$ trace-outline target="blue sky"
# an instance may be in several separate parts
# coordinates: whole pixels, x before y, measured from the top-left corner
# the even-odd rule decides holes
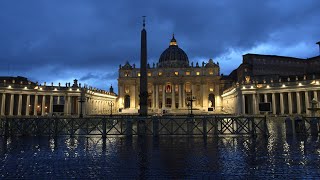
[[[221,73],[228,74],[242,62],[242,55],[247,53],[270,54],[306,58],[319,55],[319,49],[315,43],[320,41],[320,19],[320,0],[276,0],[272,1],[252,0],[226,0],[222,1],[202,0],[197,1],[191,0],[171,0],[153,1],[139,0],[135,1],[129,0],[116,1],[93,0],[0,0],[0,76],[25,76],[32,80],[40,83],[47,82],[61,83],[70,82],[74,79],[79,79],[81,83],[85,83],[103,89],[108,89],[111,83],[117,89],[118,66],[128,61],[138,65],[140,56],[140,33],[143,15],[147,15],[148,49],[148,59],[150,63],[157,62],[162,52],[168,47],[173,32],[180,46],[187,54],[191,62],[199,62],[206,61],[211,58],[220,64]]]

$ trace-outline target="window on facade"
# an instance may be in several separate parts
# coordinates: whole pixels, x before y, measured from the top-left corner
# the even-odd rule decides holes
[[[178,74],[179,76],[179,72],[178,72],[173,73],[177,76]]]
[[[148,72],[148,76],[151,76],[152,75],[151,72]]]
[[[128,94],[129,92],[129,87],[127,85],[125,88],[125,93]]]
[[[162,74],[162,72],[158,72],[158,76],[161,76]]]
[[[166,93],[170,93],[171,91],[171,85],[167,84],[169,85],[166,85]]]
[[[208,91],[213,92],[213,88],[212,87],[208,89],[210,90]]]
[[[188,72],[187,70],[186,75],[189,76],[190,74],[189,70]]]
[[[196,72],[196,75],[200,75],[200,72]]]
[[[210,75],[213,75],[213,71],[211,69],[209,72]]]
[[[141,76],[140,72],[138,72],[137,75],[139,78]]]
[[[191,93],[191,87],[190,83],[187,83],[185,86],[185,91],[189,93],[190,91]]]
[[[178,92],[179,90],[179,85],[175,85],[175,92]]]
[[[124,76],[125,74],[125,77],[128,77],[129,76],[129,72],[125,72]]]

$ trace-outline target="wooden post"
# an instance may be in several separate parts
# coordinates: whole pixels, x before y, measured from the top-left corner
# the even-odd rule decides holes
[[[102,120],[102,131],[103,129],[102,135],[102,137],[105,141],[106,137],[106,133],[107,135],[106,128],[106,120],[105,116]]]
[[[207,117],[204,117],[203,120],[203,137],[206,138],[207,136]]]
[[[153,128],[153,135],[154,137],[158,137],[159,135],[159,117],[154,117],[152,118]]]
[[[127,119],[126,122],[126,136],[131,137],[132,135],[132,119]]]

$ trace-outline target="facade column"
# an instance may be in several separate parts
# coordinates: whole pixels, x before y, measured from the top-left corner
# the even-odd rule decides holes
[[[156,88],[155,94],[156,98],[155,96],[156,99],[155,104],[155,108],[158,109],[159,107],[159,87],[157,83]]]
[[[267,103],[268,101],[268,94],[266,92],[264,95],[264,102]]]
[[[50,95],[49,109],[49,113],[52,113],[53,111],[53,95]]]
[[[172,93],[172,102],[171,109],[175,109],[176,108],[175,103],[175,86],[172,82],[172,89],[171,87]]]
[[[301,105],[300,92],[296,92],[296,96],[297,102],[296,101],[297,105],[297,113],[300,114],[301,114]]]
[[[284,113],[284,103],[283,94],[281,91],[280,96],[280,109],[282,116]]]
[[[38,115],[37,114],[38,98],[38,95],[35,95],[34,104],[34,116]]]
[[[310,104],[309,99],[309,95],[308,91],[305,91],[305,102],[306,114],[309,115],[310,115],[310,111],[308,109],[310,105],[309,102]]]
[[[185,84],[182,84],[182,107],[185,108],[186,102],[185,104],[186,97],[186,93]]]
[[[178,102],[179,106],[178,104],[179,109],[182,108],[182,84],[180,84],[177,86],[179,87],[178,90],[179,104]]]
[[[13,116],[11,115],[13,115],[14,103],[14,94],[11,94],[10,99],[10,106],[8,107],[10,107],[9,111],[9,115]]]
[[[195,89],[195,85],[193,83],[191,86],[192,96],[196,97],[195,96],[195,92],[196,93]],[[193,104],[194,107],[198,106],[197,105],[197,101],[194,101]],[[192,98],[192,97],[191,96],[191,98]],[[199,98],[199,97],[198,96],[198,98]]]
[[[27,95],[26,104],[26,116],[29,116],[30,106],[29,108],[30,104],[30,95]]]
[[[2,95],[1,109],[1,115],[5,115],[5,107],[6,103],[5,105],[6,99],[6,95],[4,92]]]
[[[202,108],[206,111],[208,111],[208,89],[207,84],[204,84],[200,87],[202,87]],[[218,104],[215,100],[215,104],[218,105]],[[215,99],[216,101],[216,98]]]
[[[57,96],[57,105],[60,105],[60,96]]]
[[[272,93],[272,112],[275,116],[276,112],[276,104],[275,93]]]
[[[18,110],[17,115],[20,116],[21,116],[22,108],[22,94],[19,94],[18,105]]]
[[[243,93],[242,98],[242,113],[243,115],[246,114],[245,111],[245,103],[246,105],[245,100],[245,96]]]
[[[162,96],[162,109],[166,107],[165,98],[165,93],[166,95],[165,90],[165,85],[163,85]]]
[[[156,92],[155,94],[156,90],[156,87],[154,83],[153,85],[153,89],[152,96],[152,108],[155,109],[155,107],[156,101],[155,103],[156,96],[155,98],[156,94],[155,96]]]
[[[45,113],[46,107],[45,109],[46,98],[45,100],[46,96],[44,94],[42,97],[42,101],[41,114],[43,117],[45,114]]]
[[[291,116],[292,112],[292,99],[291,92],[288,92],[288,107],[289,113]]]

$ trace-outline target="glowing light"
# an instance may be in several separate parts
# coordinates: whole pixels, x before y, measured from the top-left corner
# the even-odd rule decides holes
[[[268,86],[267,84],[266,88],[270,88],[269,84]]]
[[[57,88],[54,88],[54,91],[57,91]]]
[[[319,85],[319,81],[316,81],[316,85]]]
[[[196,75],[200,75],[200,72],[196,72]]]
[[[286,87],[286,85],[284,84],[282,84],[282,87]]]
[[[158,75],[161,76],[162,74],[162,72],[158,72]]]
[[[246,89],[245,85],[244,87],[243,85],[243,89]]]
[[[72,88],[70,88],[69,91],[72,91]]]
[[[302,86],[302,83],[299,83],[298,86]]]
[[[80,91],[80,89],[77,89],[77,91]]]
[[[8,87],[8,88],[12,88],[10,84]]]
[[[137,74],[139,78],[141,75],[140,73]]]
[[[39,104],[37,107],[38,108],[40,108]]]
[[[251,90],[252,89],[255,87],[251,86]]]
[[[30,107],[32,105],[27,105]]]
[[[151,76],[152,75],[151,72],[148,72],[148,76]]]
[[[179,76],[179,72],[175,72],[176,77],[178,74]]]
[[[26,87],[24,87],[24,89],[29,89]]]
[[[42,90],[42,87],[40,87],[40,90]]]
[[[188,75],[189,77],[190,73],[189,70],[188,72],[187,70],[186,75]]]
[[[47,106],[45,106],[45,109],[47,109]]]

